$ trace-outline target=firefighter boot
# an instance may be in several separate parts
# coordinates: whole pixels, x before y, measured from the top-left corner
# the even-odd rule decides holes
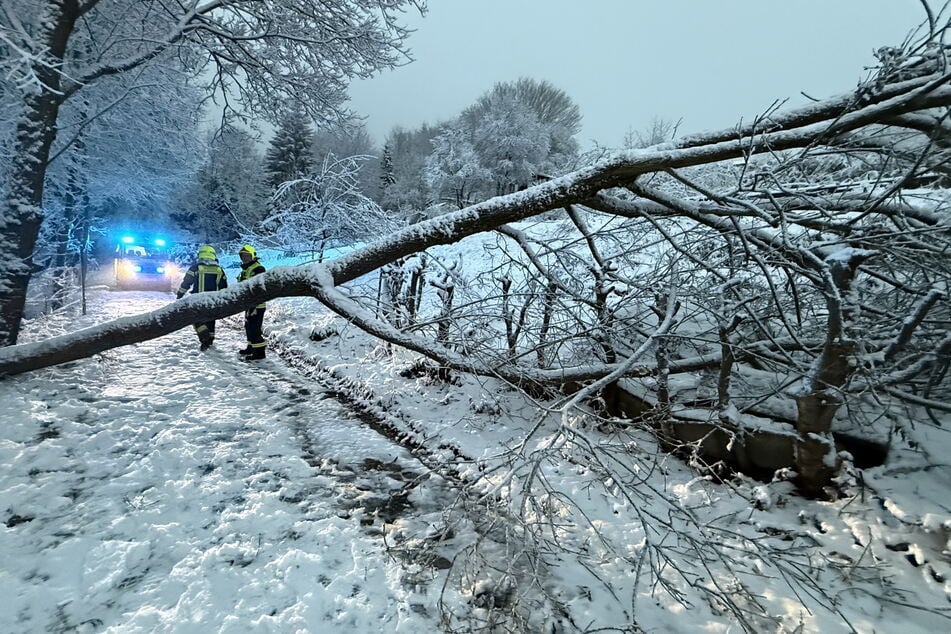
[[[214,341],[214,336],[207,331],[208,330],[198,331],[198,335],[200,343],[200,351],[205,351],[210,348]]]
[[[241,359],[245,361],[251,361],[265,359],[266,357],[266,351],[264,347],[257,348],[253,348],[251,354],[246,355],[242,355]]]
[[[242,357],[249,356],[253,354],[254,350],[251,346],[250,343],[249,345],[245,347],[245,348],[238,351],[238,355]]]

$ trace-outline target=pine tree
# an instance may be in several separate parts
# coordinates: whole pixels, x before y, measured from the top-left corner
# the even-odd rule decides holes
[[[380,171],[381,191],[385,194],[387,188],[396,182],[393,165],[392,153],[389,144],[385,144],[382,153],[380,165]]]
[[[308,175],[312,171],[314,164],[312,150],[314,143],[314,135],[307,117],[299,108],[287,113],[280,123],[270,143],[265,156],[265,169],[267,176],[267,184],[273,188],[286,181]]]
[[[389,144],[386,144],[383,149],[381,164],[381,171],[380,178],[384,188],[389,185],[392,185],[396,180],[394,174],[392,154]]]

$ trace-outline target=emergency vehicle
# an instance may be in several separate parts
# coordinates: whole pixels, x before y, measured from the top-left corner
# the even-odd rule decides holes
[[[165,239],[159,238],[138,239],[134,236],[125,235],[120,238],[115,250],[114,270],[116,287],[123,290],[146,288],[169,291],[182,275],[169,256],[168,245]]]

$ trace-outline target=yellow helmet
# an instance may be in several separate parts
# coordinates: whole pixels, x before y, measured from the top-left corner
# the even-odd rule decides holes
[[[217,255],[215,250],[212,246],[208,245],[203,245],[198,248],[197,253],[197,257],[200,259],[217,259]]]
[[[252,259],[256,257],[256,251],[254,247],[248,244],[244,244],[239,250],[239,253],[244,252],[248,253]]]

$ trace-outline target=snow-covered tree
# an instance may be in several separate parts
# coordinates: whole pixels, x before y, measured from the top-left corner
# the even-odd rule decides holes
[[[383,149],[381,157],[380,174],[381,190],[385,190],[385,188],[391,185],[395,182],[395,177],[393,171],[393,162],[392,153],[389,144],[385,144]]]
[[[217,133],[208,134],[207,157],[191,181],[176,198],[171,218],[180,226],[194,233],[195,237],[206,242],[215,242],[236,238],[244,228],[252,226],[264,216],[268,196],[263,176],[263,161],[254,141],[248,133],[238,128],[229,127]]]
[[[507,194],[528,187],[536,175],[548,172],[550,165],[547,160],[551,150],[552,139],[545,126],[531,109],[514,95],[505,93],[492,96],[486,108],[480,111],[480,116],[471,131],[474,149],[483,165],[489,172],[494,183],[493,195]]]
[[[194,171],[200,153],[197,91],[188,87],[180,74],[168,74],[160,67],[146,67],[140,72],[133,86],[108,77],[86,90],[79,99],[65,103],[59,118],[63,133],[54,142],[47,172],[48,186],[45,193],[45,220],[33,254],[37,262],[54,266],[54,286],[62,298],[70,286],[67,282],[75,277],[74,264],[85,264],[95,234],[109,230],[108,223],[129,222],[133,218],[114,216],[118,210],[149,208],[152,226],[164,224],[169,197]],[[155,86],[170,86],[179,83],[176,90],[155,91]],[[101,113],[90,119],[89,113]],[[80,270],[79,282],[85,281]]]
[[[432,141],[433,150],[426,162],[425,178],[433,198],[440,201],[448,201],[461,209],[477,198],[486,198],[483,194],[489,182],[490,172],[483,167],[466,131],[453,124]]]
[[[302,178],[283,183],[275,193],[271,205],[272,211],[259,225],[253,240],[258,245],[277,246],[289,252],[309,251],[318,262],[323,260],[326,249],[335,243],[349,245],[384,235],[394,227],[393,220],[371,199],[363,193],[359,180],[360,167],[358,158],[350,157],[338,159],[329,153],[324,159],[319,170]]]
[[[581,116],[578,108],[567,94],[547,82],[524,78],[514,82],[497,84],[460,115],[459,126],[466,131],[483,168],[493,174],[494,186],[486,195],[504,194],[526,187],[540,174],[548,175],[562,172],[574,163],[577,153],[577,144],[574,137],[580,129]]]
[[[549,82],[530,78],[521,78],[514,82],[504,82],[496,84],[489,92],[483,95],[471,106],[463,112],[462,117],[471,128],[475,128],[487,112],[494,109],[498,100],[510,99],[526,106],[546,129],[551,153],[557,157],[568,157],[577,153],[577,143],[574,138],[581,130],[582,115],[579,108],[569,95]]]
[[[311,125],[302,109],[295,108],[283,116],[265,153],[265,169],[267,176],[267,184],[275,189],[283,182],[296,179],[311,172],[314,164],[313,150],[314,146],[314,135]]]
[[[680,123],[661,117],[653,117],[647,127],[642,130],[629,129],[623,140],[622,147],[626,149],[643,148],[666,142],[672,140],[675,136]]]
[[[212,142],[212,151],[209,161],[209,170],[216,172],[225,192],[227,204],[239,226],[249,226],[260,220],[265,213],[266,201],[266,189],[264,183],[263,159],[253,138],[241,129],[230,128],[222,131]]]
[[[375,200],[383,207],[388,196],[388,190],[396,181],[394,170],[392,152],[389,144],[385,144],[382,151],[379,164],[379,180],[377,190],[378,194]]]
[[[413,130],[394,129],[387,138],[385,149],[389,149],[391,169],[387,167],[382,206],[393,211],[422,211],[439,199],[448,198],[456,205],[529,186],[536,175],[561,173],[577,162],[577,144],[573,136],[580,130],[581,117],[577,105],[563,92],[547,82],[521,78],[515,82],[497,84],[453,121]],[[462,144],[471,147],[480,164],[477,170],[473,165],[460,172],[459,153],[453,147],[464,148]],[[453,135],[437,142],[436,138],[453,128]],[[461,179],[466,182],[460,191]]]
[[[425,166],[427,158],[432,151],[432,140],[443,131],[445,124],[435,126],[425,125],[416,130],[407,130],[397,127],[390,132],[385,145],[390,149],[392,160],[392,182],[384,188],[382,207],[391,212],[417,212],[425,210],[431,203],[425,180]]]
[[[224,99],[224,116],[263,116],[283,111],[287,103],[299,103],[313,121],[322,121],[345,117],[346,88],[350,77],[365,77],[404,58],[402,43],[407,31],[398,24],[398,13],[407,5],[423,6],[414,0],[336,0],[328,3],[309,0],[245,0],[171,3],[148,1],[130,3],[118,0],[8,0],[0,12],[0,92],[14,110],[11,158],[5,181],[5,203],[0,222],[0,246],[6,255],[0,264],[0,342],[7,345],[16,342],[32,268],[33,251],[43,218],[43,195],[51,149],[60,129],[60,115],[65,105],[108,77],[133,86],[143,68],[157,66],[183,73],[208,95]]]
[[[315,132],[313,154],[316,165],[322,165],[327,156],[332,155],[338,158],[353,157],[360,157],[358,163],[359,168],[358,181],[364,194],[378,202],[381,197],[381,182],[379,152],[363,122],[348,126],[324,127]]]

